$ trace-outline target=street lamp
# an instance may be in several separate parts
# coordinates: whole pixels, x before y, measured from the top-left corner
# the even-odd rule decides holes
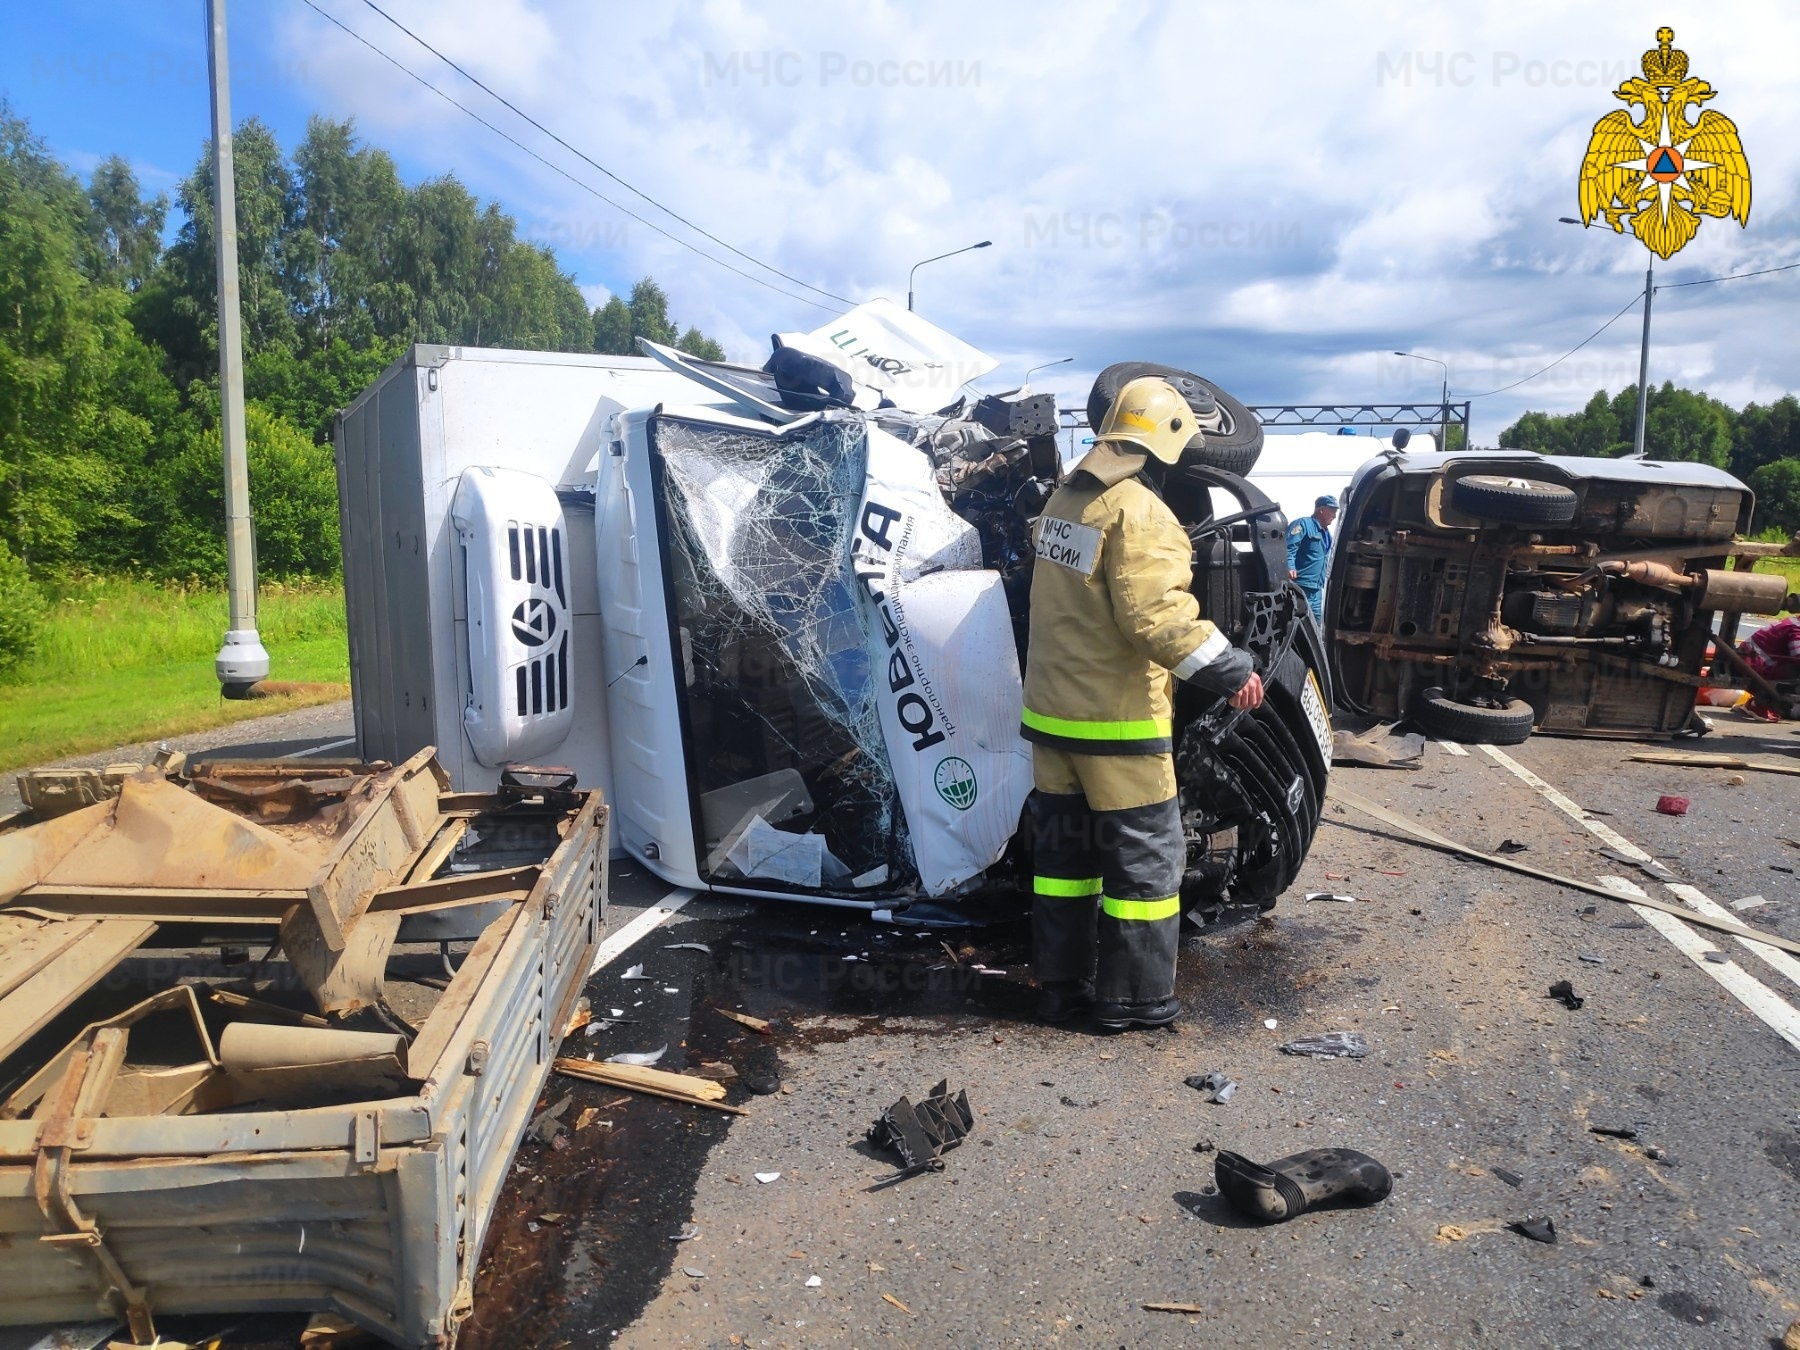
[[[908,312],[912,311],[914,307],[913,277],[919,267],[965,252],[990,247],[992,240],[984,240],[977,243],[926,259],[914,264],[909,273],[908,302]]]
[[[1021,388],[1028,388],[1030,377],[1036,370],[1048,368],[1071,362],[1076,358],[1071,356],[1040,364],[1028,368],[1022,381]]]
[[[1642,459],[1645,455],[1645,444],[1647,397],[1647,368],[1651,313],[1654,285],[1653,271],[1654,255],[1652,255],[1646,271],[1642,336],[1640,352],[1640,366],[1634,439],[1634,457]],[[1559,223],[1588,227],[1586,222],[1575,218],[1559,217]]]
[[[1447,451],[1448,409],[1448,364],[1442,360],[1419,354],[1395,350],[1394,355],[1407,358],[1425,361],[1440,365],[1443,371],[1440,418],[1440,432],[1438,449],[1441,453]],[[1467,428],[1465,424],[1465,440],[1467,443]],[[1465,449],[1470,447],[1466,444]]]

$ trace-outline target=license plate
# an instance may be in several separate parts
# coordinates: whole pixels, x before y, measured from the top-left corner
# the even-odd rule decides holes
[[[1324,761],[1329,765],[1332,758],[1333,731],[1315,672],[1308,669],[1306,683],[1301,692],[1301,702]]]

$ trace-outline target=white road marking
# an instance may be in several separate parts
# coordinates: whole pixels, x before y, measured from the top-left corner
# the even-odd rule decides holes
[[[610,934],[601,942],[588,972],[590,976],[611,962],[641,939],[671,918],[699,893],[689,889],[677,889],[665,896],[654,905],[639,914],[615,932]]]
[[[1633,910],[1691,960],[1697,967],[1729,992],[1750,1011],[1796,1048],[1800,1050],[1800,1012],[1734,962],[1716,963],[1705,959],[1706,952],[1718,949],[1675,916],[1648,907],[1633,905]],[[1598,881],[1607,888],[1623,895],[1646,897],[1646,892],[1629,880],[1615,876],[1601,876]]]
[[[1467,757],[1468,753],[1467,749],[1459,743],[1439,739],[1436,743],[1443,748],[1453,756]]]
[[[1633,907],[1652,927],[1690,957],[1754,1013],[1800,1050],[1800,1011],[1733,963],[1721,964],[1704,961],[1703,955],[1713,944],[1672,915],[1639,906]],[[1573,800],[1498,748],[1487,744],[1479,748],[1549,802],[1611,848],[1637,862],[1654,863],[1652,856],[1602,821],[1590,815]],[[1800,986],[1800,964],[1792,955],[1745,937],[1733,939],[1794,983]],[[1669,882],[1664,887],[1696,912],[1735,921],[1737,917],[1690,884]],[[1647,895],[1624,878],[1600,877],[1601,884],[1622,894]]]
[[[320,754],[326,751],[356,744],[356,738],[352,736],[347,738],[329,742],[300,751],[294,753],[290,758],[305,757]]]

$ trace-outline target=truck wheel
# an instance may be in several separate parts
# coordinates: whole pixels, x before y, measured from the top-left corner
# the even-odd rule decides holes
[[[1137,377],[1152,376],[1163,378],[1176,387],[1196,412],[1207,416],[1215,407],[1223,414],[1224,430],[1197,434],[1184,449],[1181,464],[1199,464],[1241,476],[1248,474],[1260,455],[1264,438],[1262,426],[1244,404],[1209,381],[1185,370],[1147,362],[1120,362],[1106,368],[1097,377],[1086,402],[1089,426],[1097,431],[1120,388]]]
[[[1457,510],[1498,523],[1545,526],[1562,526],[1573,522],[1579,500],[1575,492],[1558,484],[1507,475],[1468,475],[1451,483],[1450,502]]]
[[[1522,743],[1531,735],[1536,713],[1528,702],[1518,699],[1509,700],[1504,708],[1497,709],[1457,702],[1435,690],[1429,690],[1420,696],[1416,711],[1418,719],[1432,736],[1449,741],[1472,744],[1513,745]]]

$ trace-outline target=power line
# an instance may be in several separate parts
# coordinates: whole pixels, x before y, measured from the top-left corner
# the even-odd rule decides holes
[[[698,256],[775,293],[813,307],[831,311],[834,307],[788,291],[710,254],[640,215],[574,176],[455,99],[322,9],[312,0],[300,0],[310,9],[397,69],[523,152],[593,196],[674,243],[693,252]]]
[[[743,259],[780,277],[840,303],[850,304],[854,302],[818,287],[762,261],[739,249],[658,201],[575,147],[390,15],[372,0],[362,0],[366,6],[512,112],[599,172],[691,229]]]
[[[1800,268],[1800,262],[1777,267],[1742,273],[1678,283],[1671,283],[1656,286],[1655,290],[1673,289],[1722,282],[1783,272]]]
[[[1494,390],[1467,396],[1471,399],[1482,398],[1505,392],[1537,378],[1579,351],[1608,329],[1644,297],[1642,289],[1616,314],[1587,338],[1564,354],[1534,373],[1510,384]]]

